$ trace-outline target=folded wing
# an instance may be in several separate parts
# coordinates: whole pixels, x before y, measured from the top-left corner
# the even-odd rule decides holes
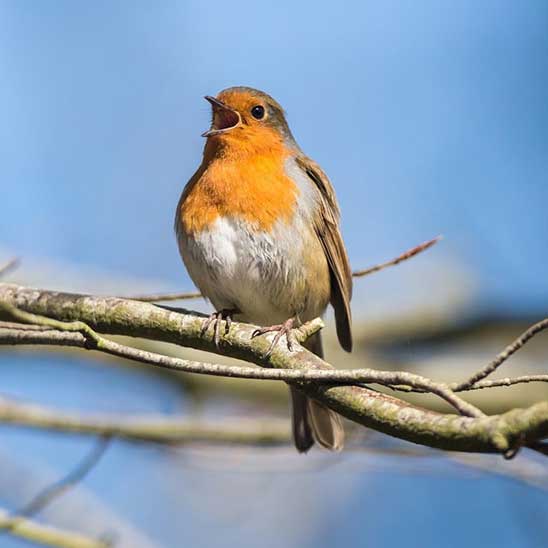
[[[314,226],[327,258],[330,270],[331,280],[331,293],[330,300],[335,312],[337,336],[341,345],[345,350],[350,352],[352,348],[351,319],[350,302],[352,294],[352,276],[351,269],[339,226],[339,209],[334,190],[327,176],[317,163],[303,155],[297,158],[297,163],[306,173],[319,191],[319,205],[314,220]]]

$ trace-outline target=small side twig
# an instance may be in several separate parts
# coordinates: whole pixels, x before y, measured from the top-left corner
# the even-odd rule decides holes
[[[155,302],[164,302],[182,300],[188,300],[202,298],[202,294],[199,292],[189,292],[185,293],[171,293],[145,294],[121,297],[121,298],[144,302],[154,303]]]
[[[486,366],[477,372],[464,382],[458,383],[451,386],[452,390],[456,392],[468,390],[477,383],[491,374],[536,335],[542,331],[548,328],[548,317],[532,326],[528,329],[513,342],[509,345],[500,353]]]
[[[441,240],[442,236],[437,237],[416,246],[408,250],[391,260],[362,270],[353,271],[353,277],[363,277],[376,272],[383,270],[388,267],[396,265],[415,256],[431,247]],[[199,292],[195,292],[179,293],[176,292],[172,293],[144,294],[140,295],[126,296],[122,298],[144,302],[154,303],[155,302],[163,302],[196,299],[204,296]]]
[[[110,442],[110,436],[102,436],[99,441],[80,463],[60,480],[48,486],[41,491],[29,502],[4,520],[0,521],[0,535],[11,532],[15,527],[23,521],[32,517],[43,509],[56,498],[60,496],[68,490],[83,480],[88,473],[95,467],[106,451]]]
[[[29,519],[19,519],[16,524],[12,526],[9,532],[12,535],[40,545],[61,548],[109,548],[110,543],[106,541],[92,538],[79,533],[68,531],[51,526],[38,523]],[[0,528],[10,527],[12,519],[6,510],[0,509]]]
[[[458,389],[458,387],[454,387],[452,391],[469,391],[499,387],[506,387],[518,384],[537,382],[548,382],[548,374],[539,374],[535,375],[526,375],[515,377],[508,377],[500,379],[479,381],[466,388]]]
[[[126,346],[101,336],[83,322],[65,322],[29,313],[0,302],[0,306],[14,318],[20,321],[50,327],[57,330],[81,333],[87,340],[87,348],[149,364],[176,370],[209,375],[268,380],[282,380],[288,382],[297,382],[318,381],[326,383],[346,385],[355,385],[363,383],[374,383],[387,386],[398,385],[407,385],[429,392],[442,398],[464,416],[479,417],[485,416],[483,412],[458,396],[446,385],[412,373],[374,370],[370,369],[348,370],[319,370],[261,369],[254,367],[240,367],[191,361],[167,356]],[[311,321],[300,328],[301,342],[315,332],[321,324]],[[0,340],[3,332],[0,328]]]
[[[15,257],[11,259],[6,263],[4,265],[0,266],[0,277],[5,275],[19,266],[20,262],[19,258]]]
[[[402,262],[411,258],[433,246],[441,240],[442,236],[441,235],[416,246],[401,254],[397,257],[389,261],[375,265],[366,269],[355,271],[352,273],[353,277],[363,277],[383,270],[386,268],[397,265]]]

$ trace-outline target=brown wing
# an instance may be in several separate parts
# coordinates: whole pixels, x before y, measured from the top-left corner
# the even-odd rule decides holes
[[[307,174],[318,189],[320,198],[318,211],[314,219],[315,229],[326,255],[330,269],[331,281],[331,295],[330,300],[335,312],[336,328],[339,341],[344,350],[351,352],[352,348],[351,319],[350,301],[352,294],[352,276],[351,269],[339,226],[339,209],[333,187],[326,175],[314,161],[303,155],[297,158],[297,162]]]

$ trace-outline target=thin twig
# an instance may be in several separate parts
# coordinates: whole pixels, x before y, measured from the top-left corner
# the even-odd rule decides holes
[[[417,391],[428,392],[437,395],[452,405],[457,411],[466,416],[484,416],[481,411],[457,396],[442,383],[437,383],[427,378],[407,372],[387,371],[368,369],[343,370],[321,369],[262,369],[255,367],[226,365],[194,361],[171,357],[127,346],[102,337],[95,333],[92,338],[94,345],[86,344],[85,333],[82,338],[62,337],[62,331],[46,331],[10,330],[0,328],[0,344],[59,344],[97,350],[109,354],[160,367],[183,372],[206,375],[259,380],[274,380],[297,383],[317,382],[323,384],[341,385],[378,384],[391,387],[400,384],[413,385]],[[74,327],[82,328],[82,325],[69,325],[69,332]]]
[[[28,503],[15,512],[5,521],[0,524],[0,535],[4,533],[10,532],[23,520],[25,520],[35,515],[55,499],[83,480],[88,473],[95,467],[108,448],[110,441],[110,436],[102,436],[99,441],[80,463],[60,480],[46,487],[40,492]]]
[[[383,270],[388,267],[396,265],[413,257],[431,247],[442,239],[442,235],[421,244],[403,253],[394,259],[368,268],[363,270],[354,271],[352,275],[355,277],[362,277]],[[178,293],[171,293],[147,294],[121,297],[142,302],[163,302],[195,299],[203,297],[200,292],[196,292]]]
[[[455,392],[459,391],[469,391],[499,387],[506,387],[518,384],[537,382],[548,382],[548,374],[538,374],[536,375],[526,375],[515,377],[508,377],[500,379],[478,381],[471,386],[461,389],[457,386],[450,385]]]
[[[186,360],[167,356],[123,345],[102,337],[83,322],[63,322],[34,314],[28,313],[0,303],[0,307],[11,314],[13,318],[27,323],[51,327],[60,331],[79,332],[88,339],[88,347],[114,355],[153,365],[175,370],[201,374],[251,379],[278,380],[293,382],[317,381],[333,384],[341,384],[376,383],[388,386],[402,384],[424,390],[436,395],[448,402],[462,415],[476,417],[485,416],[480,410],[456,395],[445,385],[415,374],[404,372],[382,371],[369,369],[349,370],[287,370],[281,369],[273,370],[248,367],[231,366]],[[0,341],[3,334],[0,328]]]
[[[359,270],[352,273],[353,277],[362,277],[384,270],[385,268],[397,265],[402,262],[411,258],[433,246],[442,239],[442,235],[418,245],[403,253],[397,257],[389,261],[379,264],[373,266],[363,270]]]
[[[513,342],[509,345],[491,361],[488,365],[477,372],[466,381],[450,386],[455,392],[467,390],[473,386],[479,381],[487,377],[492,373],[511,356],[519,350],[530,340],[537,334],[548,328],[548,317],[530,327]]]
[[[0,329],[8,330],[31,331],[52,331],[52,328],[47,326],[42,326],[29,324],[25,324],[16,322],[2,321],[0,319]],[[0,303],[0,310],[2,307],[2,303]]]
[[[19,266],[20,262],[19,258],[15,257],[14,257],[2,266],[0,266],[0,277],[1,277],[5,275]]]
[[[200,292],[188,292],[186,293],[173,293],[145,294],[122,297],[123,298],[143,302],[147,302],[151,303],[156,302],[162,302],[182,300],[188,300],[195,299],[204,297]]]
[[[59,528],[41,524],[28,519],[19,519],[16,524],[12,526],[9,532],[10,534],[34,543],[50,547],[67,548],[109,548],[110,543],[106,541],[91,538],[82,534],[74,532],[70,532]],[[6,510],[0,509],[0,528],[10,527],[12,519]]]

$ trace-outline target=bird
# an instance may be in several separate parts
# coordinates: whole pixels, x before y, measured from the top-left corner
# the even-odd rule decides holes
[[[250,87],[239,86],[225,89],[215,96],[204,96],[211,106],[212,119],[210,128],[202,135],[206,140],[201,164],[183,189],[175,214],[175,229],[179,250],[186,269],[203,296],[213,305],[216,311],[203,322],[203,334],[214,322],[214,339],[219,344],[221,321],[228,330],[233,320],[259,325],[252,338],[271,332],[275,333],[269,353],[285,334],[288,348],[292,351],[292,329],[323,314],[330,303],[333,307],[338,340],[344,351],[352,351],[351,313],[352,275],[340,227],[340,210],[332,184],[319,165],[303,153],[292,134],[281,105],[267,93]],[[305,453],[316,443],[327,449],[339,452],[344,446],[344,430],[340,415],[291,386],[293,440],[298,452]],[[322,340],[319,331],[304,343],[309,350],[323,358]]]

